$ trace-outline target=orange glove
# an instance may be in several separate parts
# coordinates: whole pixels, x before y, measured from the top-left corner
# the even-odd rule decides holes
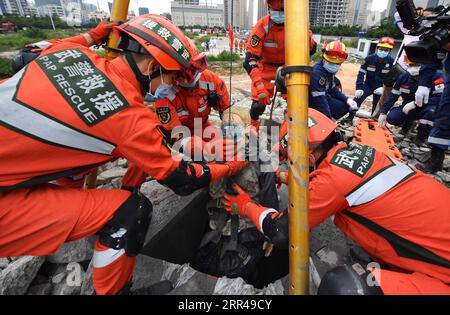
[[[253,203],[251,199],[247,193],[238,185],[235,182],[232,187],[236,192],[236,194],[224,194],[224,198],[222,202],[225,209],[229,212],[233,214],[237,214],[244,217],[247,217],[247,208],[249,204]]]
[[[288,184],[288,172],[281,172],[278,168],[275,172],[277,188],[280,188],[282,184]]]
[[[213,182],[219,179],[233,175],[242,168],[246,166],[247,166],[248,163],[244,161],[228,161],[222,164],[214,163],[216,162],[208,163],[207,165],[210,169],[211,177],[211,181]]]
[[[92,29],[87,32],[91,37],[93,39],[94,43],[98,45],[106,41],[106,39],[108,36],[114,25],[115,26],[119,24],[120,23],[114,22],[105,22],[105,20],[102,20],[96,27]]]
[[[256,91],[258,98],[258,102],[264,105],[266,105],[270,104],[271,100],[270,101],[269,93],[265,87],[262,81],[258,81],[254,83],[255,85]]]

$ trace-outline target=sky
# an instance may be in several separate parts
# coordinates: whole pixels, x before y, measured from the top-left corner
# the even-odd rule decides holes
[[[148,7],[151,13],[155,13],[160,14],[166,12],[170,12],[170,0],[130,0],[130,10],[134,10],[137,15],[138,13],[138,7]],[[377,11],[382,11],[386,8],[388,0],[374,0],[372,6],[372,10]],[[108,7],[108,1],[112,3],[112,0],[85,0],[85,2],[96,4],[98,4],[103,11],[109,12]],[[224,2],[219,0],[208,0],[208,3],[219,3]]]

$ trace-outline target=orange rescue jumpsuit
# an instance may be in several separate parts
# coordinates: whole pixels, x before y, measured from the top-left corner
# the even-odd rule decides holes
[[[269,99],[273,97],[274,89],[274,83],[270,82],[275,79],[276,70],[285,63],[285,29],[284,24],[276,24],[271,20],[269,15],[266,15],[257,22],[245,44],[246,56],[244,63],[244,68],[252,79],[251,92],[254,103],[250,112],[252,120],[257,120],[264,111],[266,104],[260,104],[261,100],[258,97],[257,86],[262,82],[269,95],[268,96]],[[313,39],[311,30],[310,32],[310,53],[314,53],[316,44]]]
[[[122,190],[80,190],[48,184],[52,180],[85,172],[97,166],[120,157],[126,158],[156,179],[173,184],[180,181],[197,184],[194,178],[202,179],[202,166],[191,162],[193,169],[186,171],[178,156],[174,156],[166,146],[160,121],[143,103],[140,87],[130,67],[120,58],[108,61],[98,56],[88,48],[71,43],[60,43],[44,50],[40,56],[12,77],[0,84],[0,198],[0,256],[47,255],[54,253],[64,242],[86,237],[102,229],[115,213],[131,196],[130,192]],[[116,294],[130,279],[137,258],[126,255],[123,249],[117,250],[105,246],[97,240],[93,261],[93,280],[97,294]],[[211,176],[204,184],[221,176],[218,166],[210,167]]]
[[[164,129],[170,132],[179,126],[185,126],[189,128],[191,135],[195,135],[207,142],[215,137],[213,134],[207,136],[204,132],[205,128],[214,126],[208,120],[212,108],[221,114],[225,110],[230,106],[229,94],[226,86],[223,80],[216,74],[209,70],[202,71],[202,73],[194,89],[180,88],[174,99],[170,100],[166,98],[158,101],[153,104],[153,108],[164,127]],[[127,172],[122,180],[123,187],[137,187],[141,185],[148,176],[144,171],[132,163],[130,163]],[[201,134],[196,134],[194,128],[196,118],[201,120],[201,128],[197,132],[201,131]]]
[[[370,147],[352,143],[348,145],[343,143],[332,148],[316,170],[310,174],[309,195],[309,224],[312,229],[330,216],[334,216],[334,223],[349,237],[357,243],[377,262],[388,265],[392,270],[376,269],[372,272],[384,294],[450,294],[450,192],[446,187],[427,175],[387,156]],[[275,215],[261,209],[260,217],[255,218],[254,222],[262,222],[266,219],[277,220]]]

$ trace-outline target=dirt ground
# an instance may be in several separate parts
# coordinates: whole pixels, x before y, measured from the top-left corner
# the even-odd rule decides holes
[[[356,77],[359,70],[360,65],[351,63],[344,63],[340,71],[336,75],[340,80],[342,84],[344,94],[349,96],[353,96],[355,92],[355,87]],[[244,72],[239,71],[239,69],[234,69],[233,74],[232,81],[233,93],[241,93],[240,89],[250,92],[251,85],[251,81],[249,76]],[[219,75],[225,82],[228,88],[229,86],[229,68],[225,69],[218,67],[212,67],[212,70],[219,74]],[[232,66],[238,68],[242,67],[240,63],[239,64],[235,64]]]

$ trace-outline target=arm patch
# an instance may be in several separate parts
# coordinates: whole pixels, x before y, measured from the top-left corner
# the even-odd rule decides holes
[[[250,46],[253,47],[257,47],[261,40],[261,38],[259,36],[255,35],[253,35],[250,40]]]

